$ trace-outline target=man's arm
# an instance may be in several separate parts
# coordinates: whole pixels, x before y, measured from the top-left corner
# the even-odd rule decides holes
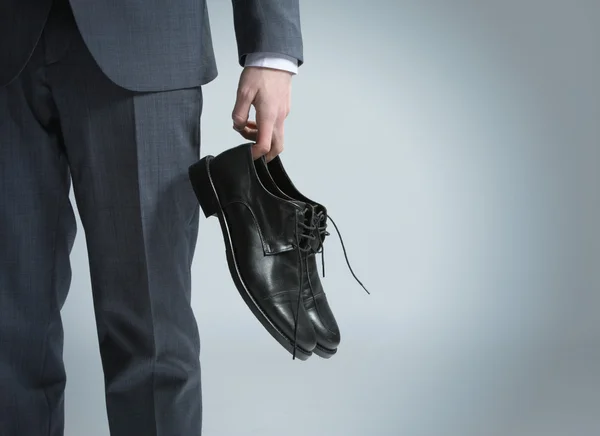
[[[265,155],[269,161],[283,150],[283,138],[284,122],[290,110],[291,88],[291,79],[303,62],[303,48],[299,12],[299,0],[233,0],[234,20],[238,52],[238,61],[244,68],[240,78],[235,106],[232,115],[234,127],[243,137],[255,141],[254,157]],[[252,104],[256,110],[256,123],[247,121]]]
[[[239,62],[241,66],[245,66],[246,56],[253,53],[273,53],[286,56],[297,60],[299,67],[303,62],[303,43],[300,23],[299,0],[232,0],[234,16],[234,22],[238,51]]]

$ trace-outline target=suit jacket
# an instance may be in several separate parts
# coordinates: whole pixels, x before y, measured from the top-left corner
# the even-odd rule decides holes
[[[79,29],[89,50],[104,73],[119,86],[136,91],[156,91],[200,86],[214,79],[217,75],[206,0],[69,0]],[[245,54],[256,52],[271,52],[284,54],[298,59],[300,66],[303,61],[303,48],[299,12],[299,0],[232,0],[239,62],[243,67]],[[4,86],[14,79],[23,68],[39,40],[53,0],[0,0],[0,86]]]

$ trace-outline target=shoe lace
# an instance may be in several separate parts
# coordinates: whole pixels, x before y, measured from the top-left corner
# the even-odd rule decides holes
[[[316,229],[316,236],[319,240],[319,247],[314,253],[321,253],[322,267],[322,274],[325,278],[325,262],[324,245],[323,243],[325,238],[331,234],[327,230],[327,220],[331,221],[335,229],[341,244],[347,266],[354,278],[365,291],[366,293],[370,295],[370,293],[355,273],[350,263],[342,236],[334,220],[325,212],[321,210],[315,216],[315,221],[314,226]]]
[[[294,326],[293,359],[296,357],[297,343],[297,332],[300,309],[300,304],[302,300],[302,294],[304,286],[304,274],[306,270],[308,279],[308,283],[313,293],[312,285],[307,269],[308,256],[312,253],[320,253],[322,261],[322,271],[325,278],[324,239],[331,234],[327,230],[327,220],[331,221],[340,240],[347,266],[354,278],[369,296],[370,293],[355,273],[350,263],[342,236],[337,225],[330,215],[322,211],[315,213],[307,205],[302,213],[296,216],[296,229],[295,236],[300,264],[300,278]],[[319,247],[315,250],[311,243],[317,239],[319,240]],[[306,217],[309,213],[313,215],[310,221],[310,225],[306,224]]]
[[[302,299],[302,293],[304,286],[304,273],[307,267],[307,258],[312,250],[312,246],[311,242],[317,238],[316,232],[317,228],[314,224],[314,219],[310,218],[311,225],[306,224],[306,218],[308,214],[313,213],[307,205],[301,213],[296,215],[296,227],[295,236],[300,264],[300,275],[299,286],[294,325],[293,354],[293,359],[296,359],[297,341],[297,333],[300,310],[300,306]]]

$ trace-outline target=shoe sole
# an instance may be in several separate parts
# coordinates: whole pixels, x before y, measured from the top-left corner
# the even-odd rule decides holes
[[[226,248],[226,254],[229,270],[238,291],[244,301],[250,310],[272,337],[290,353],[294,355],[294,348],[293,341],[289,338],[277,327],[260,307],[250,292],[241,275],[235,257],[229,226],[226,219],[213,181],[210,172],[210,161],[215,157],[208,155],[189,168],[189,175],[194,191],[206,218],[216,216],[219,220]],[[304,361],[311,357],[313,353],[296,345],[296,358]]]
[[[337,353],[337,349],[329,349],[317,344],[316,348],[313,351],[316,355],[322,358],[327,359],[331,357]]]

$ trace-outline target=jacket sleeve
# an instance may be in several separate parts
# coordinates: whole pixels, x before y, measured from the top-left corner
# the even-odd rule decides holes
[[[245,66],[245,59],[248,54],[260,52],[279,53],[297,59],[299,67],[303,62],[303,45],[300,22],[299,0],[232,0],[234,16],[234,21],[238,52],[238,60],[241,66]]]

